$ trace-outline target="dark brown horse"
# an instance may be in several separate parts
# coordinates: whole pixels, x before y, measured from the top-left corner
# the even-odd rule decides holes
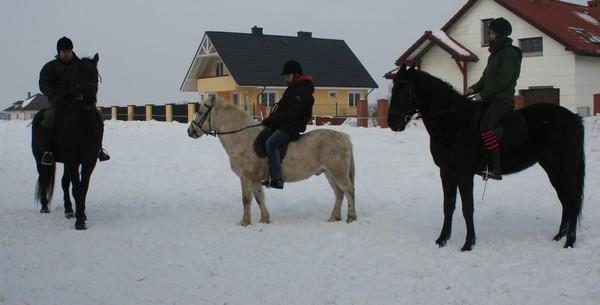
[[[391,129],[395,131],[403,131],[414,114],[419,113],[430,136],[430,148],[435,164],[439,167],[444,195],[444,220],[441,232],[436,242],[442,248],[451,237],[452,216],[455,208],[457,188],[461,196],[463,215],[466,223],[467,233],[463,251],[471,250],[476,240],[473,218],[473,182],[474,174],[482,171],[485,165],[484,152],[475,118],[481,112],[480,105],[469,100],[457,92],[447,83],[425,72],[404,66],[395,74],[388,120]],[[576,231],[582,208],[585,170],[584,141],[584,128],[580,117],[564,108],[553,104],[537,104],[515,112],[525,121],[523,131],[513,132],[512,137],[525,139],[517,144],[501,146],[501,159],[503,172],[509,174],[521,171],[537,163],[544,169],[557,193],[563,208],[561,222],[558,232],[553,239],[557,241],[567,236],[565,247],[573,247],[576,240]],[[528,131],[528,136],[523,137],[524,130]]]
[[[96,95],[98,90],[99,78],[97,67],[99,58],[97,53],[93,58],[83,58],[77,63],[78,69],[76,91],[75,97],[64,104],[56,119],[54,151],[55,160],[64,163],[65,169],[65,174],[62,180],[63,188],[65,192],[65,217],[72,218],[73,212],[68,192],[69,182],[73,184],[73,197],[76,205],[75,214],[76,219],[75,228],[79,230],[86,230],[85,203],[91,175],[95,167],[100,149],[103,131],[102,124],[96,109]],[[56,164],[49,166],[42,165],[40,161],[43,153],[40,143],[39,125],[43,117],[44,109],[35,115],[32,126],[32,149],[39,173],[36,190],[36,198],[42,205],[40,212],[49,214],[49,204],[52,197]]]

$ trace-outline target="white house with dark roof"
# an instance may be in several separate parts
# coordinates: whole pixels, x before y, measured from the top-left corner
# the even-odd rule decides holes
[[[522,72],[517,85],[518,94],[517,105],[524,106],[540,102],[556,103],[582,115],[600,113],[600,51],[600,0],[588,1],[588,5],[584,6],[555,0],[469,0],[438,32],[428,31],[396,60],[396,65],[413,64],[430,73],[449,82],[459,91],[463,91],[470,85],[478,81],[485,67],[489,55],[487,37],[489,23],[493,18],[504,17],[513,25],[512,37],[515,45],[519,46],[523,52]]]
[[[28,98],[22,101],[18,101],[14,103],[9,107],[3,110],[8,115],[7,120],[28,120],[32,119],[39,110],[46,108],[49,104],[47,97],[41,94],[36,94],[32,96],[28,92]]]

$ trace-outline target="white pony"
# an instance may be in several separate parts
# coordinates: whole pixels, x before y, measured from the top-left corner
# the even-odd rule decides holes
[[[261,180],[265,173],[265,161],[256,155],[253,145],[256,138],[262,128],[244,112],[220,99],[212,97],[200,105],[199,111],[195,115],[188,129],[188,135],[196,139],[205,134],[218,136],[229,158],[232,171],[240,177],[242,190],[243,215],[239,225],[246,226],[251,224],[251,214],[250,210],[253,194],[261,211],[260,223],[270,223],[270,216],[266,206]],[[304,134],[296,141],[289,144],[287,154],[282,163],[282,174],[285,182],[293,182],[306,179],[314,175],[324,173],[335,194],[335,203],[329,221],[341,221],[341,206],[345,194],[348,202],[347,223],[356,221],[354,179],[355,171],[352,144],[348,135],[344,133],[326,129],[319,129]]]

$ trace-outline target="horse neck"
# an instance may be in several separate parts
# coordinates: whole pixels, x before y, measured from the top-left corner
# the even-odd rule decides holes
[[[213,126],[217,132],[225,132],[238,130],[254,124],[257,124],[251,120],[249,116],[237,109],[219,105],[214,109]],[[259,132],[259,128],[249,128],[235,133],[218,135],[218,137],[227,153],[231,157],[235,155],[240,154],[250,149],[252,149],[254,140]]]
[[[473,107],[466,99],[457,93],[453,92],[451,88],[444,88],[440,90],[423,90],[424,93],[421,95],[421,104],[425,103],[433,109],[424,111],[421,108],[421,114],[427,129],[431,136],[446,136],[460,126],[465,126],[465,124],[470,124],[470,119],[473,113]]]

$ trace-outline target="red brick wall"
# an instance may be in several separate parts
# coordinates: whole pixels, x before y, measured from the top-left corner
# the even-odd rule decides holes
[[[384,128],[388,128],[388,119],[389,105],[389,101],[386,99],[379,99],[377,105],[377,119],[379,127]]]
[[[595,96],[594,94],[594,106],[593,115],[600,114],[600,94],[596,94]]]
[[[357,104],[357,126],[360,127],[368,127],[368,105],[366,100],[359,100]]]

